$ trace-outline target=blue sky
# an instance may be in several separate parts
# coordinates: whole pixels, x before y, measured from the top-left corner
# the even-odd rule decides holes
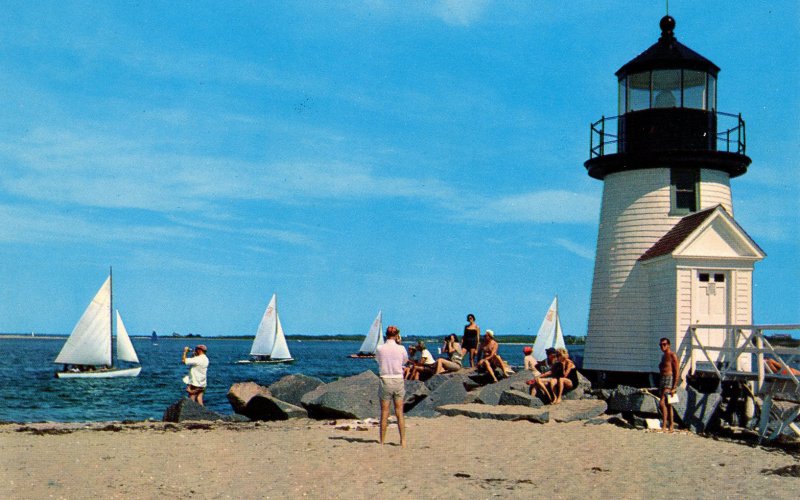
[[[131,333],[253,334],[272,293],[277,293],[282,322],[288,334],[366,333],[378,309],[405,333],[439,335],[461,330],[467,312],[475,312],[479,324],[500,334],[534,334],[554,295],[558,293],[565,334],[585,334],[602,184],[585,174],[590,122],[616,113],[616,69],[658,40],[664,1],[574,2],[407,1],[366,0],[333,2],[6,2],[0,14],[0,167],[0,331],[68,333],[113,264],[116,302]],[[756,266],[754,310],[757,323],[799,323],[800,143],[800,3],[790,0],[765,3],[739,1],[671,2],[678,40],[720,65],[719,110],[744,114],[751,171],[732,181],[735,218],[769,255]]]

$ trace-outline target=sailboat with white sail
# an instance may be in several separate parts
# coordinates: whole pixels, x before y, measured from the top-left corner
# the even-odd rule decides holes
[[[113,334],[112,307],[112,276],[110,272],[108,277],[84,312],[53,363],[64,365],[63,370],[56,372],[56,378],[101,378],[134,377],[138,376],[142,366],[114,366],[114,359],[112,353]],[[116,310],[116,361],[139,364],[138,357],[119,313]]]
[[[382,311],[379,311],[361,345],[358,352],[349,356],[351,358],[374,358],[377,347],[383,344],[384,340],[382,330]]]
[[[280,320],[277,309],[276,300],[276,295],[273,294],[260,323],[250,351],[250,359],[237,361],[237,363],[289,363],[294,361],[290,354],[285,336]]]
[[[551,348],[565,348],[565,346],[561,324],[558,312],[558,297],[556,296],[550,306],[544,318],[536,337],[533,347],[533,352],[534,358],[538,361],[546,359],[546,349]]]

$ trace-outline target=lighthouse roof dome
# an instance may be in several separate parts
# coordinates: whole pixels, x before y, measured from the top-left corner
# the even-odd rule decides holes
[[[616,73],[618,79],[629,74],[658,69],[687,69],[703,71],[716,76],[720,70],[714,63],[678,41],[674,34],[675,20],[670,16],[664,16],[659,23],[662,33],[658,41],[646,50],[624,65]]]

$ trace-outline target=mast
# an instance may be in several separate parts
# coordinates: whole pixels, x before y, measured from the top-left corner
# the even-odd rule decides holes
[[[113,300],[113,270],[111,265],[109,268],[109,320],[110,318],[109,327],[110,344],[111,355],[110,357],[111,361],[111,365],[109,368],[114,366],[114,339],[113,335],[114,323],[114,318],[113,311],[114,313]]]

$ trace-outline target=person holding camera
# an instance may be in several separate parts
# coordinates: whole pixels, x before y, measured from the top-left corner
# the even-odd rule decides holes
[[[186,390],[190,399],[204,406],[203,397],[207,384],[207,369],[210,361],[206,355],[207,349],[205,345],[201,344],[194,347],[194,355],[188,358],[187,355],[191,349],[188,346],[183,349],[182,360],[183,364],[191,367],[188,375],[184,377],[184,381],[187,385]]]

